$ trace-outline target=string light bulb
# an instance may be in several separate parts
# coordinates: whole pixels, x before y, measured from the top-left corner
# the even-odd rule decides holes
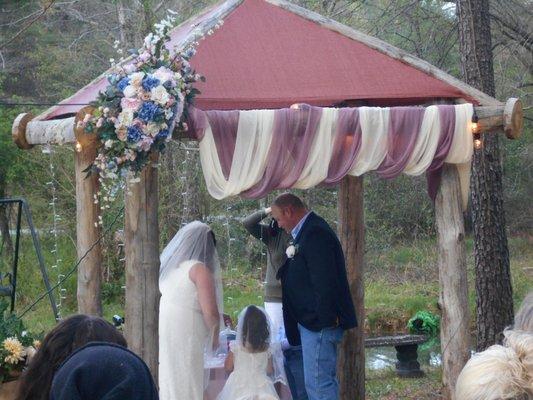
[[[473,134],[473,138],[474,142],[473,144],[475,149],[478,150],[482,148],[482,144],[481,135],[479,129],[479,119],[474,109],[474,112],[472,116],[471,125],[471,130]]]
[[[482,148],[482,144],[481,135],[479,132],[475,132],[477,133],[474,133],[474,141],[473,146],[474,144],[474,149],[478,150]]]
[[[82,144],[78,141],[76,141],[75,148],[76,152],[80,153],[83,149],[83,148]]]

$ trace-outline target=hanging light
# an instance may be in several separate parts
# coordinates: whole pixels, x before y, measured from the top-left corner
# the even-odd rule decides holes
[[[76,152],[80,153],[83,149],[83,148],[82,144],[78,141],[76,141],[75,148]]]
[[[482,145],[481,134],[479,130],[479,119],[474,109],[474,112],[472,116],[471,126],[471,130],[473,134],[473,138],[474,142],[473,144],[475,149],[478,150],[482,148]]]
[[[478,150],[482,148],[482,142],[480,133],[475,133],[474,136],[474,147],[477,151]]]

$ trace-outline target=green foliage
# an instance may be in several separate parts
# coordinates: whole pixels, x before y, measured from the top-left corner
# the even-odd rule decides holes
[[[35,337],[26,330],[22,321],[16,318],[16,316],[8,311],[10,304],[4,299],[0,299],[0,313],[1,317],[0,322],[0,382],[12,379],[15,372],[20,372],[25,364],[28,348],[34,345]]]
[[[22,320],[17,319],[15,315],[9,313],[9,309],[10,303],[4,299],[0,299],[0,313],[1,317],[0,324],[0,342],[3,342],[6,338],[11,337],[17,337],[21,338],[22,344],[26,346],[31,345],[33,339],[28,335],[22,336],[22,334],[25,330]]]
[[[408,332],[414,334],[425,334],[431,337],[436,336],[439,332],[440,322],[440,318],[432,313],[428,311],[419,311],[408,321],[407,326]]]

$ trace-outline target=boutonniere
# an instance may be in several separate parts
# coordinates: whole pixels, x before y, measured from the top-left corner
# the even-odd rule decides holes
[[[298,244],[295,244],[291,241],[289,244],[288,248],[286,250],[286,254],[289,259],[291,259],[297,254],[299,246]]]

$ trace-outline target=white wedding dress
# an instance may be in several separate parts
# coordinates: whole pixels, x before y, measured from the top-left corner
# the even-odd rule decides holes
[[[267,368],[271,353],[270,351],[266,351],[258,353],[250,353],[235,341],[229,345],[234,355],[234,370],[229,377],[223,389],[216,400],[279,400],[272,381],[267,375]]]
[[[161,294],[159,322],[159,370],[160,400],[203,400],[204,384],[204,350],[208,335],[208,330],[205,324],[198,299],[197,288],[189,277],[189,271],[198,261],[191,260],[182,262],[178,267],[170,271],[164,280],[160,281],[160,290]]]

